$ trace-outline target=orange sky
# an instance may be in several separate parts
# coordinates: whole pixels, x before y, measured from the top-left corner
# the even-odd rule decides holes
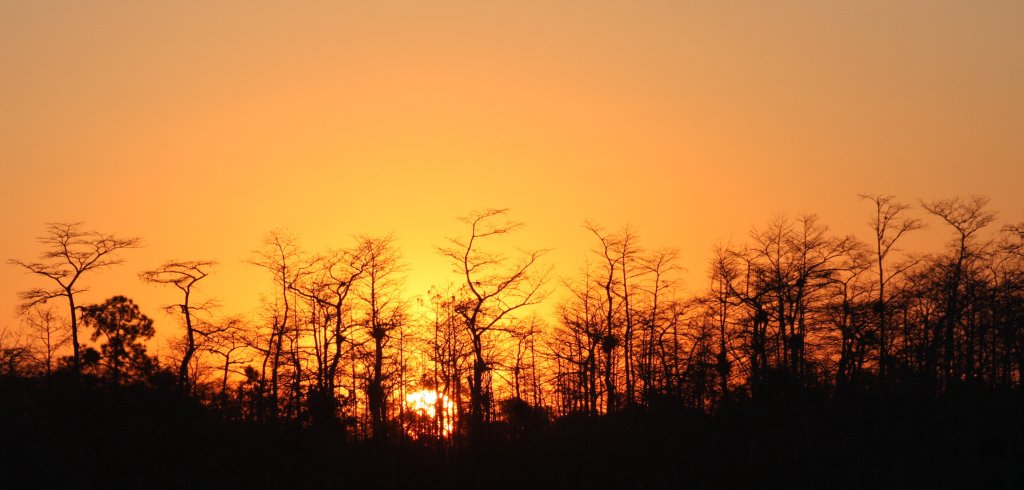
[[[703,288],[709,252],[718,241],[742,242],[748,229],[779,212],[816,211],[835,231],[865,236],[869,205],[856,199],[863,192],[893,193],[908,201],[974,193],[989,195],[1003,222],[1024,222],[1024,28],[1024,1],[728,2],[676,1],[466,2],[263,2],[0,2],[0,234],[0,258],[34,259],[41,249],[33,241],[50,221],[85,221],[88,228],[145,239],[146,248],[128,252],[126,265],[86,278],[86,303],[125,293],[159,320],[159,306],[176,300],[172,289],[142,284],[135,275],[168,259],[215,259],[223,264],[199,294],[220,298],[223,314],[249,312],[271,285],[265,273],[243,263],[267,231],[287,226],[309,251],[349,244],[351,235],[396,233],[408,264],[410,294],[454,280],[432,247],[463,231],[454,218],[480,207],[507,207],[528,227],[513,240],[526,247],[554,247],[558,273],[571,273],[593,242],[580,223],[589,218],[612,229],[632,222],[647,247],[678,246],[690,289]],[[5,264],[0,269],[0,327],[15,325],[16,290],[46,284]],[[931,232],[939,241],[946,233],[936,222]]]

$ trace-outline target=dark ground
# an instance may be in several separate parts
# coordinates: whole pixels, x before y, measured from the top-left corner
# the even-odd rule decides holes
[[[216,413],[168,389],[106,386],[22,378],[0,378],[0,488],[667,488],[1024,488],[1024,405],[1021,393],[961,392],[938,397],[895,395],[834,398],[804,392],[731,402],[712,415],[677,408],[671,403],[648,409],[627,410],[604,417],[569,416],[547,426],[515,432],[502,424],[475,440],[450,446],[408,440],[381,445],[346,441],[333,429],[223,422]]]

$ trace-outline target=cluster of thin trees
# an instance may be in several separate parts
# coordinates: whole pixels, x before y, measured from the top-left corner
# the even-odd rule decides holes
[[[872,204],[870,244],[848,235],[833,234],[815,215],[776,219],[751,231],[747,244],[717,248],[710,269],[710,286],[704,294],[688,298],[673,297],[667,276],[674,268],[672,251],[643,252],[630,229],[611,235],[591,227],[599,241],[598,262],[567,285],[571,296],[561,304],[558,328],[548,340],[556,363],[556,404],[563,412],[580,411],[595,414],[631,405],[648,405],[666,400],[708,410],[734,397],[756,397],[779,390],[813,388],[837,392],[883,390],[935,394],[958,388],[1019,389],[1024,369],[1024,226],[1011,226],[985,233],[996,217],[983,197],[922,202],[921,209],[950,232],[951,239],[944,252],[927,256],[899,253],[899,240],[926,225],[909,206],[888,195],[861,196]]]
[[[10,262],[49,281],[48,287],[23,291],[21,311],[27,327],[19,339],[4,339],[2,355],[8,375],[71,373],[119,383],[165,381],[233,419],[272,423],[288,421],[336,430],[343,436],[378,439],[473,434],[499,421],[514,429],[575,413],[596,415],[637,407],[669,404],[710,411],[732,400],[761,397],[782,390],[819,390],[829,394],[871,391],[936,394],[965,387],[999,390],[1019,389],[1024,373],[1024,225],[994,228],[994,214],[983,197],[922,202],[918,210],[888,195],[861,196],[871,206],[869,243],[831,232],[816,216],[779,217],[751,230],[747,243],[719,247],[711,260],[708,290],[694,296],[680,294],[678,255],[673,249],[646,249],[633,228],[610,231],[588,222],[594,245],[583,268],[569,277],[554,279],[544,261],[546,250],[513,250],[503,243],[521,224],[509,220],[507,210],[482,210],[464,217],[465,233],[438,247],[459,279],[422,297],[406,296],[402,282],[405,268],[393,237],[358,237],[351,246],[307,254],[288,233],[270,233],[250,261],[273,279],[261,313],[250,317],[217,318],[212,302],[199,300],[202,282],[217,264],[211,261],[170,261],[140,275],[145,281],[178,289],[181,301],[167,309],[181,318],[184,334],[164,360],[147,356],[144,340],[154,335],[153,325],[127,297],[82,307],[75,302],[82,275],[121,263],[120,252],[140,242],[87,231],[79,224],[51,224],[41,242],[45,250],[39,262]],[[926,225],[946,228],[952,238],[942,253],[920,255],[901,251],[902,239]],[[83,344],[81,328],[90,329],[95,347]],[[430,407],[410,400],[428,392]],[[554,314],[539,316],[542,300]]]

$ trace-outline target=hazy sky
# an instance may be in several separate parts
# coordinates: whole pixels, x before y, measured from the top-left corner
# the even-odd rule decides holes
[[[349,244],[352,235],[394,233],[407,258],[411,294],[455,280],[432,248],[464,230],[454,218],[480,207],[507,207],[528,226],[511,241],[526,247],[553,247],[559,273],[571,274],[593,242],[580,225],[587,218],[613,229],[631,222],[647,247],[679,247],[689,289],[703,288],[710,251],[720,241],[742,242],[750,228],[778,213],[816,212],[836,231],[866,237],[869,204],[857,200],[858,192],[892,193],[909,202],[974,193],[989,195],[1003,222],[1024,222],[1024,1],[726,2],[719,1],[367,2],[118,2],[0,1],[0,258],[34,259],[40,250],[34,241],[49,221],[82,221],[99,231],[144,238],[146,247],[125,254],[126,265],[84,279],[93,289],[80,301],[98,302],[114,294],[128,294],[153,316],[175,298],[172,289],[142,284],[135,275],[168,259],[216,259],[222,264],[199,294],[220,298],[224,314],[250,311],[271,287],[269,276],[243,263],[268,230],[293,229],[308,251]],[[47,284],[7,264],[0,266],[0,327],[15,324],[16,290]],[[933,220],[934,237],[946,232]]]

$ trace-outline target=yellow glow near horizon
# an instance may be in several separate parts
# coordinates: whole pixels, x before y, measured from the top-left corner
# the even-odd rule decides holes
[[[1024,180],[1024,96],[1023,2],[858,2],[854,5],[786,0],[746,5],[712,1],[587,2],[580,0],[504,3],[469,1],[312,2],[301,7],[275,2],[0,2],[0,197],[0,259],[34,260],[41,250],[35,240],[47,222],[84,222],[89,229],[144,239],[145,248],[124,253],[125,264],[85,277],[79,304],[94,304],[118,293],[132,298],[156,321],[160,341],[181,338],[178,320],[160,309],[179,300],[174,290],[141,283],[136,275],[169,260],[217,260],[221,265],[197,288],[196,297],[218,299],[217,316],[259,317],[260,299],[274,288],[268,274],[245,263],[267,231],[292,229],[308,253],[350,245],[352,235],[394,233],[408,267],[407,297],[461,281],[433,248],[467,232],[454,218],[484,207],[512,208],[511,218],[527,225],[500,247],[550,248],[556,276],[571,276],[595,243],[581,223],[588,219],[614,230],[630,222],[646,248],[678,247],[684,291],[702,290],[712,249],[718,242],[742,242],[748,230],[776,213],[816,212],[837,232],[867,237],[867,208],[855,195],[866,192],[894,194],[908,202],[973,193],[987,194],[1006,223],[1024,220],[1019,184]],[[17,291],[49,285],[4,264],[0,268],[0,328],[17,329]],[[928,245],[944,243],[944,228],[919,233]]]
[[[418,418],[436,424],[439,412],[443,418],[440,436],[446,437],[450,435],[454,429],[455,405],[449,398],[432,389],[423,389],[406,395],[406,409],[414,414]],[[408,428],[410,435],[416,436],[418,427],[414,426]],[[431,429],[436,429],[436,425],[432,425]]]

